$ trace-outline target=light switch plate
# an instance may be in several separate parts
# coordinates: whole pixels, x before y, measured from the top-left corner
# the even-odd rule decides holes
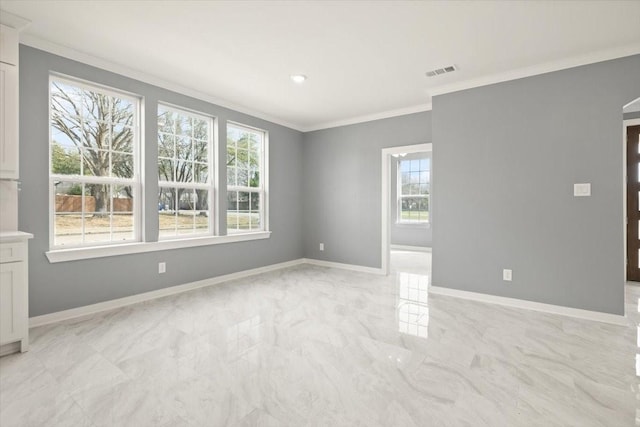
[[[577,197],[586,197],[591,196],[591,184],[589,183],[578,183],[574,184],[574,196]]]

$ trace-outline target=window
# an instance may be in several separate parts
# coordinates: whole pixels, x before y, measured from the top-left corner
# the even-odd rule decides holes
[[[235,124],[228,124],[227,129],[227,232],[232,233],[268,230],[266,216],[266,182],[267,178],[265,157],[267,152],[267,134],[263,131]]]
[[[214,217],[212,208],[213,190],[211,177],[213,173],[213,118],[165,105],[158,105],[158,171],[159,187],[158,206],[160,239],[193,235],[212,235],[214,230],[213,223]]]
[[[102,87],[53,75],[50,78],[50,174],[49,187],[51,204],[50,215],[50,244],[52,248],[91,246],[140,240],[140,178],[138,149],[139,145],[139,113],[140,99],[134,96]]]
[[[398,185],[398,198],[397,202],[398,206],[397,223],[429,223],[430,185],[430,169],[431,157],[425,157],[416,159],[403,159],[398,161],[398,175],[397,179]]]

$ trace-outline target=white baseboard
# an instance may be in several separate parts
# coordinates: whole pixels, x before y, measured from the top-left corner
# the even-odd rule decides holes
[[[567,307],[548,304],[524,300],[466,291],[435,286],[429,288],[429,294],[441,295],[500,305],[510,307],[530,310],[572,317],[628,327],[629,323],[626,316]]]
[[[47,314],[29,318],[29,327],[31,328],[49,324],[126,306],[162,297],[176,294],[229,281],[298,265],[305,263],[304,258],[247,270],[189,283],[165,288],[117,299]]]
[[[326,267],[335,268],[368,273],[380,275],[384,274],[381,268],[368,267],[364,266],[350,264],[346,264],[328,261],[314,259],[304,258],[302,262],[309,264]]]
[[[390,247],[391,250],[411,251],[418,252],[432,252],[432,248],[430,247],[413,246],[407,245],[401,245],[391,244]]]
[[[252,269],[215,277],[185,284],[173,286],[117,299],[33,317],[29,318],[29,327],[31,328],[80,317],[118,308],[158,298],[218,284],[229,281],[307,263],[308,264],[376,274],[382,274],[382,269],[304,258],[299,259]]]

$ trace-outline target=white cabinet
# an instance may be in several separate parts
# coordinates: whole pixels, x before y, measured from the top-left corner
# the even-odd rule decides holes
[[[18,32],[14,29],[0,24],[0,179],[10,179],[17,180],[19,176],[18,163],[18,116],[19,112],[18,89]]]
[[[5,179],[18,179],[19,175],[18,160],[18,71],[16,66],[0,63],[0,178]]]
[[[0,24],[0,62],[1,62],[13,65],[18,65],[18,51],[19,47],[18,32],[17,30],[8,26]]]
[[[28,335],[28,245],[27,240],[33,236],[27,233],[17,232],[0,233],[0,347],[9,344],[19,342],[21,352],[27,351],[29,342]],[[5,353],[1,349],[0,353]]]

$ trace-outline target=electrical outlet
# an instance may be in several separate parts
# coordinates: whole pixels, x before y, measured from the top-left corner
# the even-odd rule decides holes
[[[158,273],[161,274],[165,273],[166,271],[166,263],[164,262],[159,262],[158,267]]]
[[[324,243],[320,243],[319,245],[319,249],[320,251],[324,251]]]
[[[512,281],[512,270],[510,269],[503,269],[503,280],[506,281]]]

